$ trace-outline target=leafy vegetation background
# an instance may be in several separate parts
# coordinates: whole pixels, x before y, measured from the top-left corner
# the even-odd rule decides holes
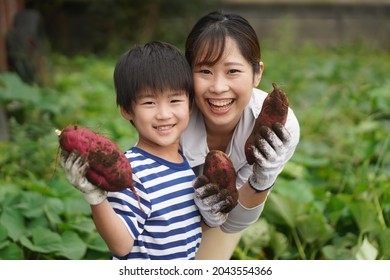
[[[310,46],[299,48],[270,48],[263,44],[263,58],[265,69],[260,88],[269,92],[272,88],[271,83],[276,82],[287,92],[291,106],[299,119],[301,127],[301,139],[293,158],[284,169],[268,199],[262,217],[246,231],[234,253],[232,259],[390,259],[390,105],[389,52],[364,45],[340,46],[325,50]],[[137,136],[131,125],[122,118],[116,105],[112,77],[117,56],[100,56],[88,55],[68,57],[54,52],[50,58],[52,62],[52,85],[45,87],[24,84],[14,73],[0,73],[0,100],[5,106],[9,117],[10,139],[0,143],[0,259],[110,259],[110,253],[94,227],[89,207],[80,193],[69,184],[58,162],[59,147],[55,130],[71,124],[88,127],[114,140],[123,151],[134,145]]]

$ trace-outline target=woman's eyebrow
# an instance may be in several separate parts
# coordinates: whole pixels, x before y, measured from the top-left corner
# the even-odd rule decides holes
[[[224,64],[224,65],[229,66],[244,66],[244,64],[240,62],[227,62],[225,63]]]

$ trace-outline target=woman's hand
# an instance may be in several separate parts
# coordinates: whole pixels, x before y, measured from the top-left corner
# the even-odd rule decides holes
[[[195,196],[194,200],[200,211],[204,221],[208,227],[215,227],[219,226],[225,222],[227,218],[228,214],[234,207],[237,203],[237,199],[233,199],[239,195],[234,195],[227,189],[221,188],[216,184],[210,183],[206,176],[198,176],[194,181]],[[238,192],[235,188],[233,191]]]
[[[273,185],[278,175],[282,169],[285,163],[291,140],[291,136],[287,129],[281,123],[275,123],[271,129],[265,126],[261,127],[260,137],[255,140],[255,145],[253,152],[255,159],[253,167],[253,173],[248,180],[249,185],[258,192],[261,192],[270,189]]]

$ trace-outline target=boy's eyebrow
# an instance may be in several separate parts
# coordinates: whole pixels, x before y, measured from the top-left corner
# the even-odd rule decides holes
[[[171,96],[179,96],[184,95],[186,94],[184,90],[174,90],[173,92],[173,90],[169,92],[168,95]]]
[[[152,91],[148,90],[148,91],[143,92],[139,94],[138,98],[152,98],[156,96],[156,95],[165,94],[169,96],[169,97],[174,96],[179,96],[184,95],[187,93],[183,90],[172,90],[156,91]]]
[[[140,93],[139,92],[138,98],[145,98],[154,97],[155,95],[155,94],[149,91],[144,92],[144,91]]]

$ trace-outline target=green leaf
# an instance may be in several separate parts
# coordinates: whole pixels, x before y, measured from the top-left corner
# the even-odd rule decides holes
[[[268,223],[263,219],[259,219],[257,222],[252,225],[246,230],[242,236],[242,239],[241,239],[247,248],[253,249],[253,247],[259,247],[261,248],[267,246],[270,239],[270,235]]]
[[[66,231],[61,235],[62,239],[62,245],[60,250],[58,253],[58,255],[65,257],[72,260],[76,260],[83,259],[81,258],[85,255],[87,248],[87,247],[84,241],[74,232]]]
[[[76,193],[77,191],[77,197],[64,199],[64,211],[67,213],[72,214],[85,215],[89,215],[91,214],[91,210],[88,204],[85,200],[81,193],[79,191],[75,190]]]
[[[390,87],[389,85],[385,86],[382,85],[382,87],[376,88],[373,89],[368,92],[372,106],[374,111],[379,110],[385,112],[389,112],[390,108],[390,96],[389,98]]]
[[[40,246],[40,247],[52,252],[58,250],[61,246],[61,238],[59,234],[48,229],[46,228],[38,227],[32,231],[32,235],[33,241],[36,246]]]
[[[39,95],[37,93],[37,89],[34,87],[24,83],[18,75],[14,73],[8,72],[10,73],[2,73],[0,76],[0,94],[1,100],[8,101],[13,101],[30,102],[36,104],[39,99]]]
[[[364,238],[362,245],[358,249],[356,254],[356,258],[359,260],[375,260],[378,254],[378,250],[366,239],[368,238]]]
[[[43,249],[38,246],[36,246],[26,237],[28,236],[22,236],[20,239],[20,243],[25,247],[30,250],[34,252],[47,253],[48,251]]]
[[[62,240],[60,235],[45,228],[42,227],[38,227],[31,230],[32,234],[32,241],[31,241],[25,237],[21,240],[22,244],[28,248],[33,251],[44,253],[50,253],[60,251],[61,247]]]
[[[274,258],[277,259],[284,254],[288,252],[288,245],[289,245],[287,237],[283,234],[279,232],[276,231],[272,231],[270,237],[271,237],[269,243],[269,244],[272,249],[274,253]]]
[[[8,207],[3,210],[3,211],[0,218],[0,224],[4,226],[8,232],[8,236],[14,241],[16,241],[20,239],[23,235],[25,231],[24,218],[22,214],[20,213],[15,209]]]
[[[334,195],[330,196],[326,211],[328,213],[329,221],[333,224],[337,224],[337,223],[341,217],[347,213],[348,209],[345,203],[346,199],[344,199],[343,195]]]
[[[70,221],[69,220],[68,225],[71,229],[76,230],[80,232],[90,233],[95,231],[96,229],[95,225],[91,219],[89,218],[85,218],[78,218],[77,221]]]
[[[8,235],[8,233],[6,227],[4,225],[0,224],[0,242],[1,242],[7,239]]]
[[[380,232],[379,235],[379,245],[380,251],[382,255],[382,258],[385,259],[389,260],[390,258],[390,241],[389,243],[390,237],[390,228],[386,228],[386,229]]]
[[[87,247],[90,249],[101,252],[105,252],[109,253],[108,247],[102,238],[98,233],[94,232],[95,233],[90,234],[87,240],[86,241]]]
[[[312,191],[312,187],[309,181],[297,179],[295,180],[288,180],[278,179],[275,184],[275,192],[289,198],[293,200],[297,203],[306,203],[310,202],[314,200],[314,196]]]
[[[292,228],[296,227],[296,220],[298,215],[302,210],[303,205],[293,200],[288,197],[272,192],[269,196],[267,200],[265,209],[264,210],[264,216],[268,219],[273,223],[281,225],[285,224]]]
[[[281,174],[283,176],[291,177],[292,178],[303,179],[307,177],[308,176],[308,172],[305,166],[302,164],[291,161],[290,161],[288,162],[287,162]]]
[[[54,198],[49,198],[46,203],[44,207],[44,212],[51,225],[55,226],[61,224],[62,220],[61,216],[64,212],[64,207],[63,203],[60,199]]]
[[[9,245],[2,249],[0,249],[0,259],[7,260],[23,260],[24,258],[23,252],[21,248],[17,245],[14,243],[9,243]]]
[[[30,218],[38,217],[42,216],[43,212],[44,198],[41,194],[33,192],[23,192],[22,195],[21,201],[17,206],[18,209],[22,212],[25,217]]]
[[[379,229],[380,229],[380,225],[378,220],[378,216],[375,208],[371,202],[364,200],[355,201],[357,200],[352,200],[347,204],[350,209],[353,217],[357,224],[359,228],[361,233],[365,233]]]
[[[325,259],[332,260],[353,260],[356,258],[351,254],[351,250],[348,249],[343,247],[340,247],[332,245],[327,245],[322,248],[322,252],[325,258]]]
[[[5,240],[4,242],[4,240],[0,242],[0,250],[8,246],[11,242],[9,240]]]
[[[304,241],[308,243],[311,243],[316,241],[322,243],[330,239],[333,232],[333,230],[330,226],[326,221],[323,215],[319,213],[314,213],[310,215],[304,215],[298,218],[297,225],[298,231]]]

